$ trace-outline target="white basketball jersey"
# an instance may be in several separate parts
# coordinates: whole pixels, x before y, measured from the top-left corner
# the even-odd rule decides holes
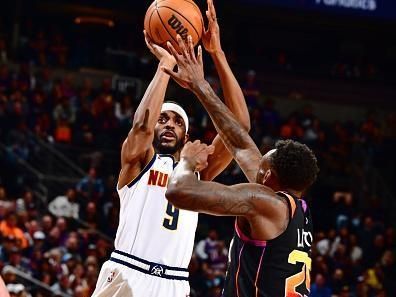
[[[175,166],[174,156],[168,155],[155,154],[153,158],[136,178],[128,185],[119,190],[117,188],[120,199],[120,207],[119,224],[115,241],[115,249],[149,261],[175,267],[187,268],[189,264],[192,254],[196,229],[198,220],[198,213],[175,208],[165,199],[165,194],[169,178]]]

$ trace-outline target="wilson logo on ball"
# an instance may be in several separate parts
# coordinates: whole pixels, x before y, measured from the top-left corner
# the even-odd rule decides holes
[[[179,34],[184,41],[187,37],[188,33],[188,29],[184,27],[182,23],[176,16],[172,14],[171,18],[168,20],[168,24],[172,27],[171,28],[175,30],[177,34]]]

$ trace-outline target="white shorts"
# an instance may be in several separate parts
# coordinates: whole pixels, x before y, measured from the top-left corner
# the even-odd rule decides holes
[[[123,265],[109,260],[104,263],[102,267],[97,281],[96,288],[92,296],[93,297],[165,297],[188,297],[190,293],[190,289],[188,281],[182,280],[173,280],[150,275],[146,274]]]

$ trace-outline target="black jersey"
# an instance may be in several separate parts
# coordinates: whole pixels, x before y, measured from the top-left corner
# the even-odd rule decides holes
[[[304,200],[298,199],[284,192],[278,192],[277,194],[285,197],[288,202],[290,218],[287,228],[281,235],[272,240],[264,241],[252,240],[242,233],[238,226],[236,221],[235,226],[235,233],[232,241],[230,245],[228,268],[222,297],[293,297],[308,296],[310,287],[311,254],[311,246],[313,239],[312,221],[308,207]]]

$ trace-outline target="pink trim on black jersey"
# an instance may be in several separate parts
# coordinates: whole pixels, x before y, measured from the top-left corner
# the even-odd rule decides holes
[[[263,249],[260,259],[259,265],[257,270],[255,282],[256,292],[256,297],[260,296],[259,295],[259,292],[257,284],[257,282],[259,278],[260,271],[263,258],[265,250],[265,247],[263,247]]]
[[[304,214],[307,210],[307,204],[305,200],[301,199],[298,199],[301,201],[303,210],[304,210]]]
[[[243,244],[239,254],[238,267],[236,275],[236,280],[235,284],[236,284],[237,297],[239,297],[239,292],[238,279],[241,263],[241,258],[242,252],[244,248],[244,245],[246,244]]]
[[[267,243],[267,241],[254,240],[249,238],[249,237],[244,234],[243,233],[238,226],[237,221],[236,219],[235,221],[235,229],[238,236],[243,242],[256,246],[265,247]]]

